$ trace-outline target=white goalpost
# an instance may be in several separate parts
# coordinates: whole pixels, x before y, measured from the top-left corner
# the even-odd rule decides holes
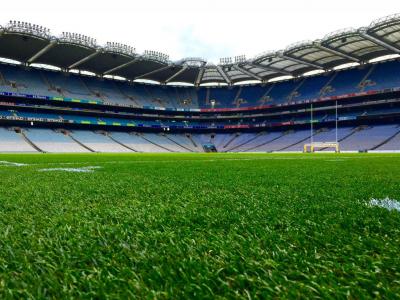
[[[314,143],[310,143],[304,144],[303,152],[308,153],[308,152],[312,152],[312,153],[319,149],[334,148],[336,153],[339,153],[340,151],[339,143],[335,142],[312,142]]]
[[[314,139],[314,133],[313,122],[314,124],[313,115],[313,106],[311,102],[310,109],[310,143],[308,143],[304,144],[303,151],[305,153],[311,152],[312,153],[316,151],[316,150],[333,148],[337,154],[338,153],[340,152],[340,145],[338,139],[338,111],[337,100],[335,103],[335,141],[329,142],[326,141],[322,142],[315,142]]]

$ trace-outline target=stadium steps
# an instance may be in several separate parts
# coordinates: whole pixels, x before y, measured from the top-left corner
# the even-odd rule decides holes
[[[322,98],[325,94],[327,89],[331,84],[336,77],[339,72],[335,72],[328,81],[321,89],[319,94]]]
[[[270,92],[271,92],[275,85],[275,83],[273,83],[268,89],[260,98],[260,99],[257,100],[260,101],[263,99],[267,99],[265,98],[269,97]]]
[[[71,139],[82,147],[90,151],[91,152],[97,152],[95,151],[75,138],[70,132],[66,132],[66,133]]]
[[[231,151],[236,149],[249,143],[253,141],[261,136],[265,134],[265,133],[262,132],[257,134],[253,137],[229,149],[226,151]]]
[[[231,103],[233,104],[237,104],[237,102],[240,97],[240,95],[242,91],[242,87],[241,85],[238,89],[238,90],[236,94],[233,102]]]
[[[25,141],[26,142],[36,150],[39,152],[44,153],[46,152],[40,148],[27,137],[23,131],[24,130],[20,130],[19,133]]]
[[[292,101],[298,94],[298,92],[297,92],[302,86],[305,83],[306,79],[307,78],[304,78],[301,80],[300,81],[289,95],[288,98],[289,101]]]
[[[55,88],[54,91],[55,91],[61,95],[61,96],[65,98],[66,96],[65,92],[63,90]]]
[[[284,150],[297,145],[308,140],[312,136],[309,136],[297,142],[290,145],[284,147],[275,151],[284,151]],[[351,133],[344,137],[340,140],[338,142],[342,141],[347,138],[354,134],[356,132],[360,130],[363,130],[363,128],[355,128]],[[318,131],[312,135],[313,137],[317,135],[321,131]],[[325,148],[321,148],[321,150],[327,149]]]
[[[196,151],[199,152],[204,152],[203,143],[200,139],[198,139],[197,135],[195,135],[187,133],[186,135],[190,140],[195,148]]]
[[[198,145],[197,144],[192,137],[191,133],[190,135],[189,133],[187,136],[195,148],[198,148]]]
[[[182,145],[178,142],[171,138],[167,135],[164,135],[165,139],[166,138],[178,146],[190,152],[196,152],[192,150],[193,149],[188,148],[183,145]]]
[[[56,88],[53,86],[51,82],[49,82],[49,81],[43,73],[42,71],[39,71],[40,77],[43,82],[47,87],[49,91],[53,91],[57,92]],[[62,96],[64,96],[63,94]]]
[[[275,150],[275,152],[278,151],[283,151],[289,148],[297,145],[310,139],[311,136],[308,136],[307,137],[300,140],[299,141],[289,145],[277,150]],[[318,134],[318,131],[316,134],[315,132],[312,136],[316,136],[314,135]]]
[[[172,150],[165,147],[154,142],[142,135],[137,135],[142,138],[148,142],[158,147],[168,151],[169,152],[176,152]]]
[[[339,143],[350,137],[356,133],[358,131],[363,129],[357,128],[356,128],[352,130],[349,134],[345,136],[340,139],[338,139],[338,143]],[[321,151],[328,149],[329,148],[320,148],[320,152]],[[340,144],[339,145],[340,147]]]
[[[400,134],[400,130],[398,131],[394,134],[377,145],[367,150],[375,150],[389,142],[393,139],[398,135]]]
[[[113,84],[116,90],[121,94],[127,99],[131,101],[132,101],[135,106],[141,107],[141,105],[137,103],[135,99],[131,96],[125,93],[116,83],[112,81]]]
[[[354,128],[351,133],[350,133],[344,137],[338,140],[338,142],[344,141],[346,139],[350,137],[356,133],[357,132],[361,130],[363,130],[367,128],[368,127],[363,126],[359,126],[359,127]]]
[[[258,145],[245,150],[245,151],[242,152],[247,152],[258,148],[273,142],[281,138],[287,134],[283,133],[281,135],[277,137],[267,141],[263,143]]]
[[[173,93],[175,94],[174,98],[178,100],[177,104],[179,105],[180,104],[182,106],[185,99],[184,99],[183,95],[181,95],[178,91],[176,87],[174,87],[173,89]]]
[[[206,97],[205,102],[207,105],[211,105],[210,100],[210,90],[208,87],[206,90]]]
[[[105,135],[114,142],[120,145],[125,148],[134,152],[139,152],[139,151],[135,149],[128,146],[114,138],[109,132],[108,133],[107,131]]]
[[[362,84],[368,79],[368,78],[374,70],[376,66],[377,65],[372,65],[369,70],[365,75],[357,86],[360,90],[360,91],[364,91],[365,87],[366,86]]]
[[[235,135],[230,139],[228,141],[223,147],[224,149],[228,147],[234,140],[240,136],[240,133],[235,133],[237,134],[233,134]]]
[[[146,86],[147,85],[143,85],[143,88],[149,97],[149,99],[153,100],[157,98],[155,97],[154,96],[151,92]]]
[[[78,77],[82,84],[87,90],[90,96],[96,96],[96,99],[99,99],[99,97],[97,97],[95,93],[91,90],[84,80],[80,77]],[[103,100],[102,98],[99,100]]]
[[[191,134],[189,133],[185,133],[187,134],[183,134],[185,138],[187,138],[189,140],[189,144],[190,146],[193,145],[194,149],[192,148],[190,149],[194,152],[199,152],[198,149],[199,145],[197,144],[196,143],[192,138]]]
[[[8,85],[8,84],[5,78],[1,72],[0,73],[0,85],[4,86]]]
[[[69,93],[69,91],[65,89],[64,88],[64,87],[58,85],[58,86],[53,83],[51,79],[47,78],[41,71],[41,76],[46,85],[50,88],[48,89],[51,90],[59,94],[63,97],[65,98],[66,96],[65,92]]]

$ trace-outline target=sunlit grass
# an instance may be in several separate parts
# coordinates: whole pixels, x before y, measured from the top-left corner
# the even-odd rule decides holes
[[[24,163],[28,166],[0,165],[0,299],[17,298],[78,298],[200,299],[209,298],[348,298],[357,299],[382,297],[395,300],[400,293],[400,213],[369,205],[370,199],[400,199],[400,155],[354,154],[283,155],[275,154],[198,154],[146,154],[128,155],[94,154],[90,155],[0,155],[0,161]],[[92,173],[73,173],[60,171],[38,172],[45,168],[77,168],[98,165]]]

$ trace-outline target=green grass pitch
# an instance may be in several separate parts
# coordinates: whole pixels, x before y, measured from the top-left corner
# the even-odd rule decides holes
[[[353,299],[376,298],[400,299],[400,212],[367,206],[371,198],[388,198],[400,200],[400,155],[356,154],[149,154],[115,155],[107,154],[73,155],[0,155],[0,299],[210,299],[243,298],[247,299],[294,298]],[[75,173],[63,171],[39,171],[51,168],[79,168],[101,166],[87,173]],[[28,165],[9,165],[10,161]]]

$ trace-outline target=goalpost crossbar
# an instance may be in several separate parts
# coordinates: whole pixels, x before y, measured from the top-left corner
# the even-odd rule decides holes
[[[310,143],[304,144],[303,152],[304,150],[305,154],[307,152],[313,152],[316,150],[324,148],[334,148],[335,150],[335,152],[340,152],[339,143],[337,142],[312,142],[314,143]]]

